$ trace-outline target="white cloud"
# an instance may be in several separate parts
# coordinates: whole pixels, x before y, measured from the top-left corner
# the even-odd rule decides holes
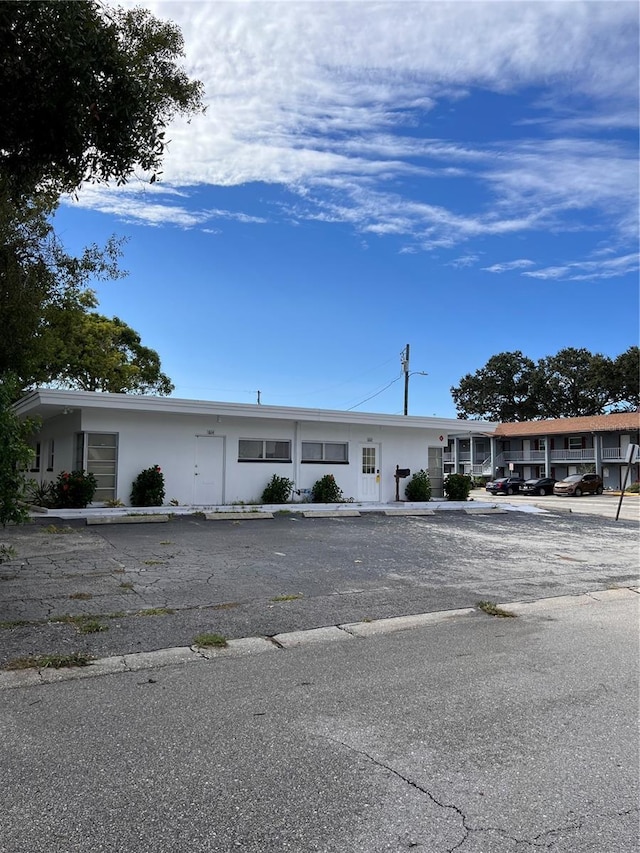
[[[284,185],[299,198],[282,210],[291,218],[350,223],[360,233],[404,237],[406,252],[456,245],[479,236],[511,234],[538,229],[580,229],[585,227],[584,212],[615,228],[624,240],[637,233],[637,149],[633,143],[614,142],[604,134],[609,127],[629,127],[637,113],[637,7],[626,2],[446,2],[438,0],[419,2],[234,2],[146,2],[156,15],[176,21],[185,36],[187,71],[205,84],[208,113],[172,126],[162,186],[178,194],[193,186],[231,186],[260,182]],[[544,92],[531,106],[532,121],[545,122],[544,132],[558,138],[476,143],[439,137],[431,115],[445,98],[461,109],[475,87],[506,94],[533,89]],[[169,197],[153,202],[141,194],[88,194],[83,190],[80,203],[153,224],[172,223],[182,227],[202,227],[216,212],[190,209],[188,201],[176,206]],[[419,184],[429,199],[431,178],[473,184],[482,195],[476,204],[418,202],[412,187]]]
[[[483,270],[494,273],[501,273],[513,270],[524,269],[535,265],[534,261],[527,259],[518,259],[513,261],[493,264],[492,266],[484,267]]]
[[[446,265],[456,268],[467,268],[474,265],[478,261],[480,256],[477,254],[467,254],[454,259]]]
[[[523,276],[546,280],[557,280],[582,281],[613,278],[635,272],[640,268],[640,257],[637,252],[614,258],[604,258],[596,260],[588,260],[568,263],[564,265],[554,266],[538,270],[522,272]]]

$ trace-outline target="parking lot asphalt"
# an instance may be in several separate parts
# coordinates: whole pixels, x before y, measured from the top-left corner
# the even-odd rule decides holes
[[[430,516],[389,517],[374,512],[360,517],[308,518],[289,512],[268,520],[209,521],[193,516],[177,516],[166,523],[86,527],[83,520],[63,521],[42,518],[25,527],[5,528],[0,541],[15,552],[0,567],[0,666],[25,655],[83,652],[99,657],[191,645],[198,633],[214,632],[230,638],[261,636],[351,622],[474,606],[479,600],[522,601],[638,584],[638,525],[633,521],[549,509],[547,513],[443,512]]]

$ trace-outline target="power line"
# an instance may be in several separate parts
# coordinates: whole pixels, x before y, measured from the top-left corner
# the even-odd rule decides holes
[[[398,376],[378,391],[353,406],[349,407],[346,411],[350,411],[356,408],[374,398],[378,396],[401,378],[401,376]]]

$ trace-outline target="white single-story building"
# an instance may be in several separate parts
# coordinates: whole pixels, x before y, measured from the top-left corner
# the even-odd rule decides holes
[[[461,432],[461,421],[450,419],[190,400],[174,398],[45,389],[37,389],[22,398],[14,407],[20,417],[38,417],[41,427],[33,437],[34,461],[28,476],[41,484],[54,480],[60,472],[82,469],[95,475],[99,484],[94,503],[117,500],[129,505],[132,482],[142,470],[158,464],[165,477],[166,501],[204,507],[257,502],[274,473],[294,482],[293,500],[307,500],[314,482],[331,472],[347,500],[384,504],[396,499],[396,469],[429,470],[434,496],[442,496],[443,454],[451,435]],[[497,424],[466,420],[465,432],[492,434]],[[400,481],[401,500],[407,479]]]

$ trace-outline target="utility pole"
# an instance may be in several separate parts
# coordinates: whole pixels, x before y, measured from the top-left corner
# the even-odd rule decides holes
[[[402,369],[404,373],[404,416],[408,416],[408,403],[409,381],[409,366],[410,346],[408,343],[401,354],[401,359]]]

